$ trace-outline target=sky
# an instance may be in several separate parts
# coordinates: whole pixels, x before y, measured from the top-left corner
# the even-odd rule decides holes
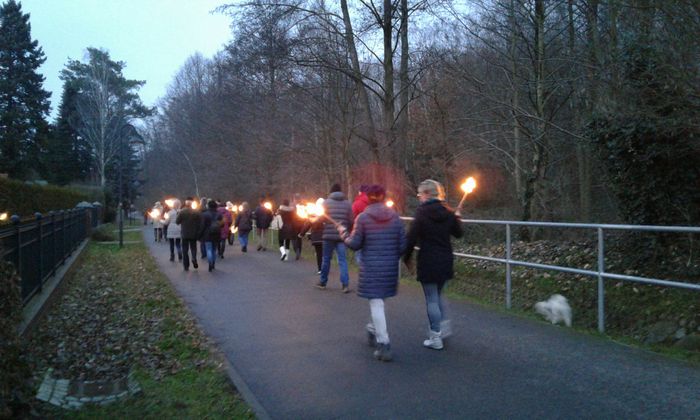
[[[56,116],[62,90],[62,81],[58,78],[68,59],[84,60],[86,47],[102,48],[108,51],[112,60],[125,62],[124,74],[127,79],[142,80],[147,82],[139,91],[142,100],[146,106],[155,106],[158,98],[164,96],[173,77],[189,56],[199,52],[206,57],[212,57],[231,38],[230,18],[219,13],[209,13],[218,6],[233,2],[224,0],[20,0],[22,13],[30,13],[31,37],[39,43],[45,53],[46,61],[38,70],[45,76],[44,89],[52,92],[51,103],[52,120]]]

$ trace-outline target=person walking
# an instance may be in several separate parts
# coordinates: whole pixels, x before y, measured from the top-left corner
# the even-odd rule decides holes
[[[343,226],[347,230],[352,229],[352,210],[351,205],[342,192],[339,184],[334,184],[331,188],[329,196],[323,203],[324,213],[332,219],[326,217],[324,221],[323,248],[322,266],[319,283],[315,287],[324,290],[328,281],[331,261],[334,251],[337,252],[337,256],[343,293],[349,293],[349,279],[348,268],[345,245],[342,240],[335,225],[336,223]]]
[[[174,198],[172,207],[168,212],[165,219],[165,224],[168,232],[167,236],[170,247],[170,261],[174,261],[175,253],[175,248],[177,251],[178,261],[182,261],[181,234],[181,227],[176,222],[179,211],[180,213],[181,204],[180,200]]]
[[[156,242],[160,242],[163,237],[163,207],[160,202],[161,201],[156,201],[149,215],[150,215],[153,222],[154,230],[154,237]]]
[[[366,327],[370,344],[375,346],[374,357],[382,361],[391,361],[392,355],[384,307],[386,299],[396,295],[399,277],[399,262],[406,246],[406,240],[403,223],[396,212],[386,206],[384,202],[386,193],[381,185],[372,185],[367,188],[368,205],[355,221],[351,235],[342,225],[337,228],[346,246],[354,250],[362,250],[363,257],[360,265],[359,280],[357,290],[358,295],[369,300],[370,310],[370,322]]]
[[[279,231],[279,243],[281,256],[280,261],[287,261],[289,256],[290,243],[297,238],[295,231],[295,209],[291,207],[288,199],[284,199],[282,204],[276,213],[281,217],[282,225]]]
[[[239,241],[241,245],[241,251],[247,253],[248,237],[253,228],[252,215],[248,202],[243,202],[240,210],[236,218],[235,225],[238,229]]]
[[[359,191],[352,204],[353,219],[357,217],[361,213],[363,212],[365,208],[369,205],[369,199],[367,195],[367,191],[370,186],[363,184],[359,186]]]
[[[444,348],[443,339],[451,335],[451,326],[446,314],[442,295],[442,291],[447,283],[453,276],[453,263],[454,259],[450,236],[460,239],[463,235],[459,211],[455,212],[447,206],[443,187],[439,182],[429,179],[422,182],[418,187],[418,197],[421,203],[416,210],[414,219],[408,231],[406,248],[403,258],[406,265],[410,267],[412,255],[415,246],[419,247],[417,259],[417,280],[421,283],[425,297],[426,306],[430,329],[428,337],[422,344],[426,347],[438,350]]]
[[[220,232],[220,239],[217,245],[217,251],[219,258],[223,259],[226,243],[230,233],[230,228],[233,223],[233,219],[230,212],[227,209],[225,204],[219,203],[217,211],[222,217],[222,224]]]
[[[183,263],[184,271],[189,271],[190,259],[190,252],[193,268],[198,269],[197,254],[197,241],[200,237],[202,232],[202,220],[200,211],[192,208],[193,199],[189,196],[185,201],[185,206],[178,214],[176,218],[176,224],[180,226],[181,230],[181,239],[183,250]]]
[[[308,231],[313,248],[314,247],[317,265],[317,274],[321,275],[323,248],[323,240],[324,222],[323,217],[314,217],[316,218],[307,219],[304,224],[298,236],[302,238]]]
[[[265,201],[264,197],[260,197],[259,204],[253,212],[253,218],[255,222],[257,238],[258,242],[257,251],[266,251],[267,239],[268,232],[273,218],[273,214],[272,210],[265,207]]]
[[[208,268],[209,272],[213,271],[215,267],[217,253],[216,252],[216,248],[220,239],[220,232],[223,221],[222,222],[223,216],[217,212],[218,205],[215,200],[210,200],[207,205],[207,210],[202,213],[203,229],[202,239],[204,243],[206,252],[207,259],[209,264]]]

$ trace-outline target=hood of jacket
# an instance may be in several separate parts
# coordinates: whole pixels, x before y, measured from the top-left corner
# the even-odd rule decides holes
[[[445,206],[443,202],[435,199],[433,199],[421,204],[420,208],[422,213],[427,217],[432,220],[438,222],[442,222],[452,215],[452,211]]]
[[[329,199],[335,200],[337,201],[341,201],[345,200],[345,196],[343,192],[337,191],[338,192],[334,192],[329,195]]]
[[[370,204],[366,207],[363,213],[365,213],[377,222],[383,223],[388,221],[395,217],[396,217],[396,212],[388,207],[382,202]]]

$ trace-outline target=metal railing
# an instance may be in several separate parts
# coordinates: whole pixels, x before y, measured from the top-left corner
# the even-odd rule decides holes
[[[37,212],[33,220],[21,220],[19,216],[13,214],[10,224],[0,228],[0,257],[13,264],[21,280],[21,298],[24,306],[37,293],[41,291],[43,286],[88,235],[89,231],[99,223],[99,211],[95,208],[80,208],[70,210],[50,212],[45,216]]]
[[[506,308],[511,309],[512,285],[512,266],[518,266],[583,275],[597,278],[598,299],[597,308],[598,331],[604,332],[605,307],[604,279],[610,279],[635,282],[646,284],[680,288],[700,291],[700,284],[695,284],[683,282],[605,272],[605,231],[636,231],[682,233],[700,233],[700,227],[680,226],[660,226],[604,224],[559,223],[486,220],[468,219],[460,219],[462,223],[480,225],[496,225],[505,227],[505,258],[493,257],[455,252],[455,256],[478,260],[500,263],[506,265]],[[512,258],[512,226],[567,228],[594,230],[597,232],[597,270],[592,270],[567,267],[516,260]],[[413,217],[401,217],[402,220],[413,221]]]

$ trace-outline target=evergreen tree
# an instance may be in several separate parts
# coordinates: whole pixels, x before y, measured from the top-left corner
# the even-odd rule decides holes
[[[44,153],[44,163],[45,173],[44,178],[53,183],[63,185],[73,181],[86,179],[90,171],[90,150],[84,139],[78,134],[71,124],[77,117],[76,103],[78,90],[71,81],[65,81],[58,116],[52,128],[50,138]]]
[[[0,169],[13,177],[23,177],[31,170],[39,169],[39,156],[41,134],[46,132],[47,124],[45,118],[49,111],[49,93],[43,89],[44,77],[36,71],[46,59],[37,41],[32,41],[30,34],[29,14],[22,14],[21,5],[14,0],[9,0],[0,7]]]

